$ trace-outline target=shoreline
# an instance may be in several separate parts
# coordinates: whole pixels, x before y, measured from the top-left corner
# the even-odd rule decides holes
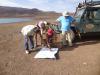
[[[18,22],[6,23],[0,23],[0,26],[5,25],[9,25],[22,24],[35,24],[41,20],[44,20],[48,22],[53,22],[57,19],[54,17],[55,18],[51,17],[53,18],[48,18],[48,15],[45,19],[45,17],[38,16],[40,17],[33,17],[35,18],[31,17],[15,17],[18,18],[29,18],[33,20],[29,21],[24,21]],[[12,18],[10,17],[2,17],[5,18]]]

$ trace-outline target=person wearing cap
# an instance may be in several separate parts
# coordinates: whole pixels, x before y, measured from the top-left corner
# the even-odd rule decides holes
[[[26,25],[28,26],[24,26],[21,30],[22,35],[24,36],[24,40],[25,50],[26,54],[29,54],[29,49],[31,50],[36,47],[35,46],[33,39],[35,36],[35,39],[37,39],[37,33],[40,33],[39,28],[37,26],[33,25]],[[37,42],[38,41],[36,41],[36,42]],[[29,48],[29,47],[30,47],[31,48]]]
[[[62,45],[67,45],[67,42],[65,41],[68,41],[68,45],[70,46],[74,45],[72,43],[72,39],[70,38],[72,38],[70,33],[71,31],[71,27],[70,29],[71,25],[71,24],[74,20],[69,14],[67,11],[65,11],[61,14],[63,15],[59,17],[56,21],[59,21],[61,25],[62,37]]]

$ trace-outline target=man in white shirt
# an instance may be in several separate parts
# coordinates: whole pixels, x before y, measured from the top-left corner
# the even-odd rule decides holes
[[[24,41],[25,49],[26,54],[29,54],[29,49],[31,49],[31,51],[34,47],[35,49],[35,43],[34,45],[33,37],[35,37],[36,41],[37,44],[37,33],[40,33],[41,36],[41,34],[39,28],[37,26],[33,25],[26,25],[28,26],[24,26],[21,31],[21,33],[22,33],[24,37]],[[31,48],[29,48],[29,47],[30,47]]]

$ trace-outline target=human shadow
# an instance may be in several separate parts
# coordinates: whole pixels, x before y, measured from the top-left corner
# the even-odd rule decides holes
[[[73,51],[75,47],[76,48],[79,46],[74,43],[73,42],[73,46],[67,46],[69,45],[62,46],[61,42],[58,42],[55,47],[59,48],[59,51]]]
[[[59,52],[62,51],[72,51],[76,49],[74,48],[78,48],[80,46],[91,45],[95,44],[100,43],[100,35],[95,35],[93,34],[89,35],[91,34],[87,34],[83,36],[82,37],[81,39],[77,38],[76,37],[74,41],[73,39],[73,46],[69,47],[68,45],[62,48],[60,48],[61,44],[61,42],[57,42],[51,47],[55,48],[59,48],[58,52],[55,54],[56,58],[56,60],[60,59]],[[36,49],[31,51],[32,52],[36,52],[41,51],[39,50],[43,47],[38,46]]]

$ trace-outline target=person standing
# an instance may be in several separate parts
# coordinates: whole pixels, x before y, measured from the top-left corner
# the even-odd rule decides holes
[[[61,14],[63,15],[59,17],[56,21],[60,22],[61,26],[61,30],[62,34],[61,32],[62,38],[62,43],[63,47],[65,45],[67,45],[67,40],[68,42],[69,47],[70,46],[74,45],[72,44],[72,40],[71,31],[72,33],[71,28],[71,23],[75,20],[67,13],[69,12],[65,11]],[[73,32],[73,34],[74,34],[74,33]]]
[[[29,54],[29,49],[31,50],[36,47],[35,46],[33,39],[35,36],[35,39],[37,39],[37,33],[39,33],[40,32],[38,27],[34,25],[26,25],[28,26],[24,26],[21,30],[21,34],[22,33],[24,37],[24,41],[25,49],[26,54]],[[36,42],[37,42],[38,41],[36,41]]]

